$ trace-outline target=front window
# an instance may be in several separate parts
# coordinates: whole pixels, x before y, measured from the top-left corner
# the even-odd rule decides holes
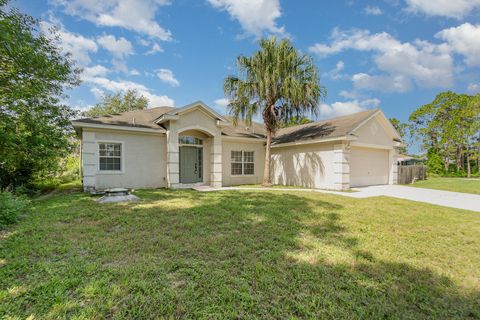
[[[203,140],[199,138],[191,136],[180,136],[179,139],[179,144],[184,145],[195,145],[199,146],[203,145]]]
[[[99,143],[99,171],[121,171],[121,157],[122,147],[121,143]]]
[[[254,151],[231,151],[231,175],[254,175]]]

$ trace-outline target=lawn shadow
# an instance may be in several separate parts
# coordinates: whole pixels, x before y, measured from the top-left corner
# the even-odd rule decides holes
[[[194,194],[201,204],[186,210],[174,211],[175,220],[168,224],[168,230],[178,227],[185,230],[171,234],[164,233],[168,238],[173,236],[172,245],[179,249],[170,256],[184,263],[169,272],[173,288],[179,290],[177,283],[198,285],[209,289],[204,291],[205,297],[192,303],[181,315],[199,315],[190,311],[213,308],[222,315],[226,315],[221,305],[227,287],[230,299],[240,299],[232,303],[246,314],[259,316],[265,311],[268,315],[311,317],[331,315],[335,317],[371,317],[474,318],[480,316],[478,308],[479,293],[464,294],[450,278],[437,274],[430,270],[403,263],[385,261],[375,258],[375,253],[362,250],[356,237],[352,236],[341,220],[342,205],[324,200],[320,197],[309,198],[289,193],[244,191],[218,193],[213,197],[202,194]],[[343,254],[352,258],[348,261],[322,258],[322,247],[330,248],[326,255]],[[311,260],[292,257],[291,253],[304,253],[309,251],[321,257]],[[243,311],[242,299],[247,299],[250,307]],[[314,245],[302,243],[304,238],[312,240]]]
[[[37,253],[34,260],[24,255],[20,264],[9,263],[14,257],[7,257],[7,264],[0,270],[7,278],[0,281],[2,291],[20,284],[21,278],[26,291],[19,296],[3,296],[1,302],[9,306],[9,313],[0,307],[0,315],[9,315],[46,317],[57,314],[72,317],[153,318],[462,318],[479,318],[479,292],[467,292],[458,287],[451,279],[424,268],[394,261],[383,261],[370,252],[362,249],[361,240],[354,236],[342,220],[346,218],[343,205],[330,200],[327,196],[310,196],[285,192],[251,191],[204,193],[181,190],[138,191],[142,201],[137,203],[98,205],[83,197],[74,203],[77,207],[64,217],[63,223],[52,224],[50,233],[37,244],[34,233],[24,240],[24,246]],[[45,213],[45,218],[56,222],[63,203],[47,202],[47,211],[54,210],[52,217]],[[42,251],[47,246],[65,247],[65,251],[57,250],[52,260],[52,250]]]

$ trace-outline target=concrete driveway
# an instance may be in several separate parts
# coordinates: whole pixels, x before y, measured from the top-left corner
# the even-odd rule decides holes
[[[366,198],[376,196],[386,196],[422,202],[449,207],[470,210],[480,212],[480,195],[446,191],[430,189],[412,187],[397,185],[382,185],[378,186],[373,186],[357,188],[353,188],[358,192],[350,193],[347,195],[356,198]]]
[[[365,198],[379,196],[386,196],[433,204],[443,206],[480,212],[480,195],[421,188],[412,187],[397,185],[381,185],[377,186],[371,186],[351,189],[358,192],[343,192],[318,189],[274,188],[242,187],[227,187],[213,188],[209,186],[201,186],[193,188],[198,191],[204,192],[235,190],[264,190],[298,192],[314,192],[334,194],[354,198]]]

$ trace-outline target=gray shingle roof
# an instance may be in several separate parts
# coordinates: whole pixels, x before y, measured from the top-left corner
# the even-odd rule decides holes
[[[288,143],[302,140],[341,137],[346,135],[355,128],[362,122],[378,111],[380,109],[373,109],[352,114],[310,123],[291,127],[283,128],[278,130],[274,139],[274,144]]]
[[[379,110],[377,109],[369,110],[349,115],[291,127],[279,129],[276,133],[273,143],[278,144],[294,142],[302,140],[309,140],[327,138],[332,138],[344,136],[357,127],[362,122]],[[154,121],[164,114],[174,109],[171,107],[157,107],[148,109],[128,112],[92,118],[87,118],[76,120],[76,122],[80,122],[94,124],[102,124],[157,129],[162,128]],[[225,117],[230,123],[226,126],[222,128],[222,134],[226,136],[265,139],[266,132],[263,124],[256,122],[252,122],[251,126],[246,126],[245,122],[239,120],[235,127],[231,117]]]
[[[157,118],[173,109],[172,107],[158,107],[142,110],[138,110],[103,116],[91,118],[85,118],[76,120],[76,122],[80,122],[94,124],[101,124],[123,126],[143,128],[160,129],[161,127],[154,122]]]
[[[222,134],[227,136],[238,137],[265,139],[266,135],[266,131],[264,125],[260,123],[251,121],[253,123],[249,126],[246,125],[245,121],[239,120],[236,127],[233,124],[233,118],[226,116],[225,118],[229,121],[229,125],[222,128]]]

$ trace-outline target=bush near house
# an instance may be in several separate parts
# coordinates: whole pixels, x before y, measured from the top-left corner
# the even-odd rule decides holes
[[[8,225],[16,222],[19,216],[25,209],[28,205],[29,201],[23,197],[16,196],[10,192],[4,191],[6,192],[0,192],[0,229]]]

